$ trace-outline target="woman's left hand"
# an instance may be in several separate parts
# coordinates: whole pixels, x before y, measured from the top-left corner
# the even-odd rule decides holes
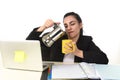
[[[72,53],[77,56],[83,58],[83,51],[78,49],[76,43],[72,41],[71,41],[67,43],[65,43],[64,47],[64,51],[66,54],[71,53]]]

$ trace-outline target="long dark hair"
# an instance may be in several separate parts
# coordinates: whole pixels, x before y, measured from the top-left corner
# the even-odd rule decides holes
[[[77,13],[73,12],[69,12],[64,15],[63,19],[63,21],[65,17],[70,16],[74,16],[79,23],[82,23],[82,19],[81,18]],[[81,28],[80,31],[80,36],[84,35],[83,34],[83,28]]]

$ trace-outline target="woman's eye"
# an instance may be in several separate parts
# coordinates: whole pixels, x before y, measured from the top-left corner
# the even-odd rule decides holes
[[[65,28],[67,28],[67,25],[64,25]]]
[[[75,23],[71,23],[70,25],[75,25]]]

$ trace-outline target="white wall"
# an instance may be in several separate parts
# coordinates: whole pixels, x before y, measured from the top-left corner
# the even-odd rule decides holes
[[[116,64],[120,63],[120,57],[119,59],[120,53],[120,39],[119,35],[120,33],[119,29],[120,25],[119,21],[120,21],[120,4],[119,0],[0,0],[0,40],[23,40],[26,38],[33,28],[37,27],[43,24],[46,19],[50,18],[54,20],[55,21],[59,21],[62,23],[62,20],[63,16],[66,12],[73,11],[77,12],[81,17],[83,21],[84,31],[85,34],[93,36],[93,39],[98,46],[107,54],[110,61],[109,63],[112,64]],[[62,28],[64,26],[61,24]]]

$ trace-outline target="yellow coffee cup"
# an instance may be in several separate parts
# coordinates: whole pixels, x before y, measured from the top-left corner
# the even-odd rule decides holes
[[[72,41],[73,40],[67,39],[63,40],[62,41],[62,53],[65,54],[67,54],[73,52],[75,50],[75,46]],[[71,46],[72,50],[67,49],[64,47],[70,47],[65,44],[72,44],[72,48]],[[66,53],[66,52],[67,52],[68,53]]]

